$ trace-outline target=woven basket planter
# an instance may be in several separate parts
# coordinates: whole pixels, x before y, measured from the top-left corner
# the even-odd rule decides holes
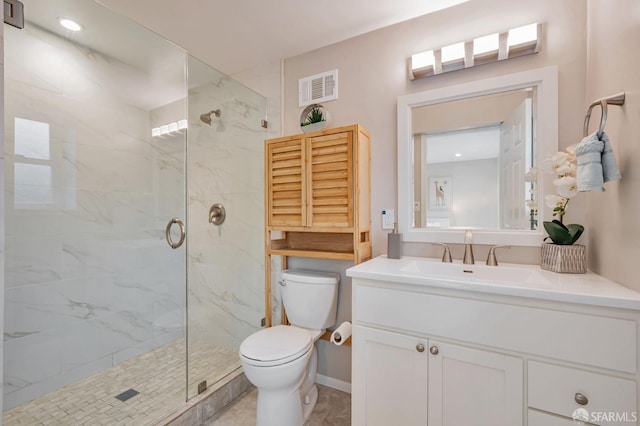
[[[543,243],[541,257],[541,268],[545,270],[561,273],[587,273],[587,268],[586,247],[583,245],[576,244],[572,245],[562,245]]]

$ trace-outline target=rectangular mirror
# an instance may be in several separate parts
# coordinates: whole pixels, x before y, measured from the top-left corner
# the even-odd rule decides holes
[[[398,196],[399,226],[407,241],[463,243],[463,230],[472,229],[475,243],[485,244],[540,245],[543,239],[542,218],[549,217],[547,208],[538,201],[546,188],[543,176],[528,173],[548,155],[557,150],[557,73],[555,66],[402,96],[398,98]]]

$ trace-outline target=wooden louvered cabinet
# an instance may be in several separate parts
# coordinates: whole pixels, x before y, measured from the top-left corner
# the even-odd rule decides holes
[[[350,260],[357,264],[371,257],[370,224],[370,135],[359,124],[310,133],[265,140],[266,264],[267,283],[270,281],[270,255],[283,255],[283,268],[286,268],[286,256],[294,256]]]

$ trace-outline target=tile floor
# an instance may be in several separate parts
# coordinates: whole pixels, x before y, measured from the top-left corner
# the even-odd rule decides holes
[[[350,422],[351,408],[351,395],[325,386],[318,385],[319,393],[318,401],[312,413],[305,426],[348,426],[352,423]],[[255,426],[256,405],[257,397],[257,391],[255,388],[242,395],[226,407],[217,419],[213,422],[212,426]]]
[[[7,411],[3,415],[3,426],[46,425],[56,426],[105,425],[127,425],[136,426],[151,425],[169,411],[178,407],[185,401],[185,343],[183,338],[122,363],[114,367],[52,392],[37,399]],[[205,377],[211,386],[214,379],[223,377],[239,367],[240,363],[237,353],[202,342],[190,342],[190,387],[194,387]],[[124,402],[119,401],[115,396],[131,388],[141,393]],[[196,389],[190,389],[190,396],[197,394]]]

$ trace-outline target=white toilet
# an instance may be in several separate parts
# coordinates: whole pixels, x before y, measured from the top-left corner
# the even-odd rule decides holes
[[[279,325],[261,330],[246,338],[240,346],[240,357],[246,377],[258,390],[256,426],[302,426],[311,413],[317,401],[318,393],[315,383],[317,367],[317,353],[314,342],[324,333],[326,328],[334,325],[336,321],[338,287],[340,276],[335,273],[301,270],[287,270],[282,272],[280,284],[283,301],[291,326]]]

